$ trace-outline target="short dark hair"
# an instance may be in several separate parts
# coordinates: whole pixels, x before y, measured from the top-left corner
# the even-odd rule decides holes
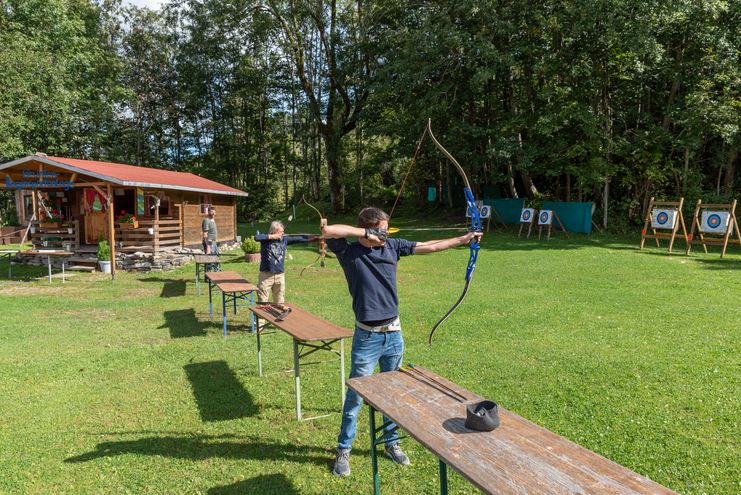
[[[372,228],[378,226],[380,222],[389,220],[389,215],[379,208],[373,207],[366,207],[359,212],[357,223],[360,228]]]

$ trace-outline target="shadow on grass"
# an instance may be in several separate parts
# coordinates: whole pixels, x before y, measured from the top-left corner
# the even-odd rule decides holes
[[[162,283],[163,285],[160,297],[164,298],[179,297],[186,295],[186,281],[181,279],[170,279],[146,277],[137,279],[141,282],[151,282]]]
[[[331,451],[319,447],[296,445],[295,443],[279,444],[256,440],[240,441],[226,441],[223,436],[153,436],[134,440],[107,442],[102,442],[97,445],[95,450],[65,459],[64,463],[78,463],[91,461],[96,459],[130,454],[169,457],[178,459],[201,460],[216,458],[229,459],[247,459],[281,461],[304,463],[308,462],[321,466],[329,466],[333,460]]]
[[[196,402],[203,421],[218,421],[235,419],[253,416],[258,413],[258,408],[254,403],[252,397],[244,388],[225,361],[213,361],[204,363],[195,363],[186,365],[184,369],[191,384]]]
[[[741,260],[735,259],[727,259],[729,258],[720,259],[719,257],[716,259],[702,259],[696,258],[692,260],[702,265],[704,269],[719,270],[741,270]]]
[[[294,487],[290,480],[283,473],[275,473],[277,474],[262,475],[226,486],[214,487],[208,491],[208,495],[231,495],[262,494],[296,495],[299,493]]]
[[[194,309],[190,308],[189,309],[173,310],[164,312],[165,323],[158,328],[168,328],[171,338],[182,338],[203,336],[207,336],[207,329],[213,325],[209,322],[202,322],[198,320]]]

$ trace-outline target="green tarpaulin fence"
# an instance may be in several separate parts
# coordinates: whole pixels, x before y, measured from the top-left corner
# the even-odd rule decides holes
[[[586,233],[589,234],[592,230],[592,202],[566,202],[544,201],[540,209],[555,211],[565,228],[570,232]],[[521,212],[524,207],[525,201],[523,198],[513,199],[497,199],[487,198],[484,203],[491,206],[496,209],[499,214],[507,224],[519,224],[520,220]]]
[[[589,234],[592,230],[592,202],[559,202],[545,201],[542,205],[541,210],[552,210],[555,212],[567,231],[572,232],[585,233]]]

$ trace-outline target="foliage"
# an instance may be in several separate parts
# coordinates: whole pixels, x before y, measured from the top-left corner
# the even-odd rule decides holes
[[[107,240],[103,239],[98,241],[97,259],[101,261],[110,261],[111,253],[109,244]]]
[[[8,225],[15,226],[19,225],[15,202],[15,198],[13,192],[9,191],[0,191],[0,226],[4,226]]]
[[[60,223],[64,221],[64,214],[59,211],[55,209],[49,209],[45,219],[43,219],[44,222],[53,223]]]
[[[419,1],[412,10],[397,0],[321,2],[270,0],[258,4],[241,0],[170,1],[159,11],[122,6],[119,2],[9,0],[0,11],[0,157],[12,158],[36,151],[190,171],[250,192],[239,205],[240,218],[260,219],[284,209],[301,197],[329,202],[336,211],[372,203],[388,207],[393,202],[428,117],[439,139],[463,165],[476,191],[500,189],[506,196],[601,202],[606,195],[608,216],[639,224],[651,196],[738,196],[741,191],[739,111],[741,107],[741,10],[738,0],[663,3],[620,0],[585,2]],[[426,141],[421,149],[401,201],[423,205],[426,187],[435,186],[440,206],[460,207],[460,180],[444,157]]]
[[[134,215],[129,213],[124,210],[120,211],[120,215],[116,218],[116,222],[121,223],[135,223],[137,219]]]
[[[248,236],[250,237],[245,237],[242,241],[240,246],[242,250],[245,254],[254,254],[260,252],[260,243],[254,239],[254,236]]]

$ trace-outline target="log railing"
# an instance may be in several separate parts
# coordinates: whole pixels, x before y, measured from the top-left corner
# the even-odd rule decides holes
[[[147,252],[158,252],[164,249],[182,246],[182,224],[179,219],[165,218],[160,218],[159,220],[149,219],[138,221],[138,228],[133,228],[121,227],[121,224],[116,224],[115,235],[119,251],[126,252],[134,252],[138,251]]]

